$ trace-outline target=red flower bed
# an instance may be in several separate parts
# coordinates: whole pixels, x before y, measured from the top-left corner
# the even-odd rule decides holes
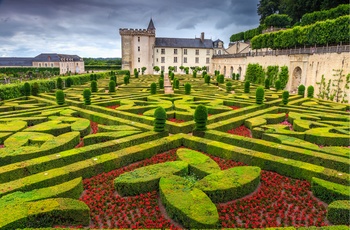
[[[182,123],[186,121],[174,118],[171,118],[166,120],[177,123]]]
[[[242,136],[249,137],[251,138],[252,136],[251,132],[248,128],[243,125],[242,125],[238,127],[227,131],[229,133]]]
[[[106,108],[115,109],[119,107],[121,105],[114,105],[110,106],[106,106]]]
[[[253,193],[241,199],[221,204],[217,204],[221,227],[261,228],[283,226],[323,226],[329,224],[326,220],[326,206],[312,195],[309,182],[289,178],[276,173],[262,170],[261,183],[257,190]],[[180,226],[169,220],[159,207],[159,196],[157,191],[130,197],[121,197],[114,191],[113,181],[117,176],[125,172],[144,166],[163,162],[176,160],[176,149],[174,149],[145,160],[135,163],[123,168],[104,173],[88,179],[84,179],[84,192],[80,199],[90,207],[90,228],[179,228]],[[245,165],[242,163],[217,157],[209,156],[218,163],[222,170],[230,168]]]
[[[98,131],[98,123],[96,122],[90,121],[91,133],[89,134],[96,134]],[[75,148],[79,148],[84,146],[83,138],[80,138],[80,142],[79,144],[75,146]]]
[[[289,122],[287,121],[289,120],[286,120],[282,122],[279,124],[289,126],[289,128],[292,132],[293,130],[293,125]]]
[[[5,146],[4,145],[0,145],[0,148],[5,148]]]
[[[242,107],[236,106],[227,106],[233,109],[234,110],[240,109]]]

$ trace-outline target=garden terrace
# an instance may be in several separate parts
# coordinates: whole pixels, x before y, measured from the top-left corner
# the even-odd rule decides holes
[[[222,84],[213,79],[208,85],[198,73],[196,79],[189,75],[174,76],[180,81],[180,89],[174,89],[174,94],[164,94],[164,89],[159,89],[158,75],[131,76],[129,84],[125,84],[122,75],[117,76],[116,92],[109,92],[109,77],[97,79],[97,92],[91,93],[91,105],[84,104],[83,90],[90,87],[90,81],[63,89],[66,103],[57,106],[55,92],[41,93],[37,96],[21,97],[5,100],[0,107],[0,229],[53,227],[72,228],[222,228],[317,227],[347,229],[350,223],[345,219],[349,209],[350,192],[349,156],[350,106],[291,94],[288,103],[282,104],[282,91],[266,90],[263,104],[256,104],[255,92],[257,85],[251,85],[249,93],[244,93],[244,83],[227,79]],[[195,126],[194,115],[196,107],[201,104],[207,108],[208,118],[205,131],[193,132]],[[154,112],[160,106],[166,110],[165,132],[154,132]],[[191,94],[185,94],[184,83],[191,83]],[[157,85],[156,94],[151,94],[150,86],[154,81]],[[232,92],[226,93],[226,85],[228,81],[232,82]],[[179,197],[185,198],[178,203]]]

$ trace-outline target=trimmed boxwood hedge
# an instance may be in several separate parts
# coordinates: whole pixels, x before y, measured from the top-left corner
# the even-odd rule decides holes
[[[172,162],[168,162],[151,165],[136,169],[132,171],[122,174],[114,180],[114,186],[116,191],[122,196],[131,196],[158,190],[159,186],[159,180],[163,177],[171,175],[178,175],[183,176],[188,174],[188,164],[183,161],[174,161]]]
[[[323,201],[327,203],[330,203],[336,200],[350,200],[350,186],[346,185],[343,185],[328,181],[324,180],[314,177],[311,182],[311,189],[314,195]]]
[[[327,209],[327,218],[331,223],[340,225],[342,224],[346,225],[350,225],[350,200],[337,200],[339,201],[335,201],[330,204]]]

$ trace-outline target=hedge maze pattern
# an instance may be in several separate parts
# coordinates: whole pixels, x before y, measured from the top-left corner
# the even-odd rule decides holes
[[[96,92],[92,92],[89,104],[84,103],[83,90],[90,87],[91,82],[64,88],[65,103],[57,106],[55,92],[43,93],[39,95],[6,100],[0,106],[0,229],[70,226],[98,228],[132,228],[136,227],[171,228],[195,228],[311,226],[336,225],[340,229],[346,229],[349,224],[350,158],[349,143],[350,125],[349,106],[291,94],[286,105],[282,104],[282,90],[266,89],[262,104],[256,104],[255,92],[258,86],[250,85],[250,93],[244,93],[244,82],[228,80],[222,83],[212,80],[209,85],[200,77],[194,78],[190,75],[178,75],[179,89],[174,88],[174,94],[164,94],[164,89],[159,89],[159,75],[141,76],[137,78],[131,76],[129,84],[122,82],[123,76],[119,75],[115,92],[109,92],[110,82],[109,76],[98,79]],[[257,216],[256,222],[239,217],[238,203],[263,191],[265,184],[275,181],[292,181],[298,191],[303,187],[312,187],[304,195],[314,201],[321,213],[318,217],[310,208],[309,220],[290,220],[280,212],[283,217],[269,217]],[[109,182],[103,182],[100,188],[105,188],[117,200],[131,200],[137,211],[118,217],[116,213],[108,217],[95,210],[92,203],[107,212],[112,203],[97,204],[100,195],[87,202],[94,179],[102,176],[110,176]],[[195,127],[194,112],[199,104],[206,106],[208,112],[207,131],[192,132]],[[154,112],[160,106],[165,109],[167,117],[164,132],[154,132]],[[143,220],[144,199],[154,199],[158,218]],[[233,134],[235,130],[245,130],[250,134],[245,136]],[[151,85],[155,81],[157,85],[156,94],[151,94]],[[191,84],[191,91],[185,94],[185,83]],[[110,212],[120,211],[123,205],[114,206]],[[227,93],[226,82],[232,83],[232,87]],[[286,211],[299,212],[287,206]],[[162,213],[158,207],[166,207]],[[280,218],[277,224],[272,219]],[[192,211],[186,207],[194,207]],[[255,218],[253,213],[249,218]]]

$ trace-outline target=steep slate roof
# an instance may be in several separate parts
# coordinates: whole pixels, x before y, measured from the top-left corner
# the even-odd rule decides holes
[[[153,22],[152,18],[151,17],[147,30],[155,30],[156,29]]]
[[[155,41],[155,47],[166,47],[185,48],[213,48],[213,41],[210,39],[204,39],[204,42],[201,41],[200,38],[191,39],[187,38],[156,38]]]
[[[32,64],[33,58],[15,57],[0,57],[0,66],[32,66]]]
[[[73,59],[73,61],[79,61],[82,59],[79,56],[75,55],[58,54],[56,53],[42,53],[34,58],[33,61],[40,62],[57,62],[61,61],[61,58],[68,59]]]

